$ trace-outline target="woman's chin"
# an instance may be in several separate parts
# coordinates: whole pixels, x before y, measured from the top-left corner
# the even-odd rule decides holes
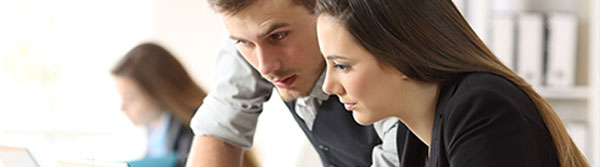
[[[355,113],[357,112],[353,112],[353,117],[356,122],[361,125],[368,125],[372,124],[378,120],[374,120],[368,117],[360,116],[362,115]]]

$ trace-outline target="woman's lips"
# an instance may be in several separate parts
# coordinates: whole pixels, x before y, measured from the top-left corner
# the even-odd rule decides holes
[[[275,85],[276,86],[280,88],[287,88],[291,86],[295,81],[297,77],[297,75],[293,75],[289,77],[282,80],[273,82]]]
[[[344,105],[345,109],[349,111],[353,110],[356,104],[357,103],[344,103]]]

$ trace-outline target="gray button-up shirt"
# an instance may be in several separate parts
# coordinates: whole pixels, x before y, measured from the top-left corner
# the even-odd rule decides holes
[[[260,74],[249,64],[245,60],[238,52],[233,40],[226,40],[220,50],[216,59],[216,63],[213,75],[212,91],[208,93],[201,106],[191,120],[191,127],[196,135],[207,135],[215,137],[232,144],[244,148],[248,148],[252,146],[256,126],[259,115],[262,111],[262,105],[269,99],[274,87],[271,83],[262,78]],[[381,139],[383,143],[373,148],[372,157],[373,166],[377,167],[382,166],[399,166],[397,153],[396,140],[396,126],[397,120],[393,117],[374,123],[374,128]],[[321,90],[321,86],[324,81],[324,72],[313,88],[309,96],[297,99],[295,109],[298,114],[311,129],[317,114],[317,107],[330,96]]]

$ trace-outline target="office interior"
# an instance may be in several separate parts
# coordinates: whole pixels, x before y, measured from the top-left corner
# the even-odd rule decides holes
[[[120,110],[120,100],[111,77],[110,70],[118,60],[130,49],[141,42],[152,41],[165,46],[181,61],[198,85],[209,92],[215,58],[220,44],[228,36],[217,14],[212,11],[205,0],[115,0],[93,1],[59,0],[12,0],[0,2],[0,146],[27,147],[39,163],[45,166],[55,166],[57,160],[84,160],[108,162],[124,162],[144,157],[147,142],[145,130],[132,124]],[[596,0],[453,0],[473,28],[494,53],[506,54],[511,56],[507,61],[514,65],[514,70],[519,71],[519,63],[525,63],[518,56],[518,46],[529,41],[519,41],[519,35],[512,31],[499,31],[497,27],[507,26],[518,32],[518,25],[528,24],[522,18],[538,16],[543,23],[538,32],[543,32],[554,14],[567,16],[575,27],[557,34],[573,34],[564,38],[569,42],[555,44],[573,46],[565,50],[572,55],[558,60],[572,61],[565,72],[573,77],[566,81],[552,81],[547,71],[555,67],[544,58],[530,63],[540,64],[540,81],[534,81],[533,86],[553,107],[559,114],[574,140],[594,167],[600,165],[600,13],[600,2]],[[318,156],[278,95],[274,93],[266,104],[258,124],[253,151],[261,166],[321,166]],[[538,42],[550,45],[548,38],[541,36]],[[500,39],[500,36],[512,36],[512,39]],[[545,47],[550,50],[554,47]]]

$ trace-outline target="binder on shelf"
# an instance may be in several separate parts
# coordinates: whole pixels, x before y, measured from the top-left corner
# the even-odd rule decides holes
[[[492,12],[492,0],[465,0],[466,18],[472,28],[482,41],[487,44],[489,43],[489,32],[488,32],[490,25],[489,18],[491,18]]]
[[[513,14],[520,13],[526,11],[529,2],[525,0],[492,0],[492,10],[494,14]]]
[[[543,70],[544,30],[543,15],[539,13],[525,13],[518,16],[518,35],[517,39],[518,43],[517,48],[517,73],[532,85],[542,85]]]
[[[492,18],[492,29],[490,47],[493,52],[498,59],[509,68],[515,72],[515,60],[514,62],[516,52],[515,48],[516,42],[516,21],[513,15],[499,15]]]
[[[583,152],[587,152],[586,148],[588,148],[588,144],[587,146],[588,141],[586,139],[588,138],[587,134],[588,130],[587,126],[583,123],[570,121],[565,124],[566,126],[567,131],[578,148]]]
[[[469,0],[452,0],[454,4],[464,17],[465,13],[466,15],[465,2]]]
[[[547,13],[548,29],[548,49],[546,81],[547,85],[552,86],[567,87],[574,86],[575,80],[575,67],[577,35],[577,20],[573,13]]]

